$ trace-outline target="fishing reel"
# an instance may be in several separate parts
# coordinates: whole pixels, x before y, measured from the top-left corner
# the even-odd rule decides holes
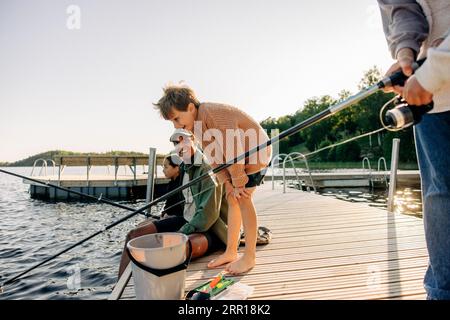
[[[407,128],[420,122],[423,115],[433,109],[433,102],[427,105],[418,106],[410,105],[400,96],[397,96],[390,100],[381,108],[380,115],[380,121],[384,128],[390,131],[398,131]],[[404,86],[404,85],[408,78],[402,71],[399,71],[377,83],[380,89],[391,86]],[[413,63],[412,67],[414,71],[416,70],[427,60],[424,58]],[[385,109],[389,104],[394,104],[394,108],[388,110],[384,116],[382,116]]]
[[[381,110],[380,115],[380,120],[383,126],[387,129],[391,131],[396,131],[404,129],[416,124],[420,122],[423,115],[427,113],[433,109],[433,102],[427,105],[419,106],[409,105],[404,99],[398,96],[386,103]],[[382,114],[384,109],[393,102],[394,107],[386,112],[383,120]]]

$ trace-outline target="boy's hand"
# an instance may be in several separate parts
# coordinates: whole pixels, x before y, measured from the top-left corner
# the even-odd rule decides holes
[[[237,188],[235,186],[234,190],[235,196],[238,199],[244,198],[248,198],[250,197],[250,193],[247,191],[245,187],[241,187]]]
[[[224,182],[226,197],[227,200],[230,195],[234,197],[235,197],[234,192],[234,188],[231,183],[231,182],[227,180],[227,181]]]
[[[227,200],[229,196],[232,196],[233,198],[238,200],[242,198],[249,198],[251,194],[248,190],[245,189],[245,187],[234,187],[230,181],[225,181],[224,183],[226,195]]]

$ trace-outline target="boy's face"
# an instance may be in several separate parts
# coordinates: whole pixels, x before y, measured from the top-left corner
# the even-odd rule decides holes
[[[172,108],[170,116],[168,120],[171,121],[176,129],[182,128],[190,131],[193,132],[194,126],[194,122],[196,118],[197,112],[197,110],[194,104],[190,103],[186,111],[180,111],[174,108]]]

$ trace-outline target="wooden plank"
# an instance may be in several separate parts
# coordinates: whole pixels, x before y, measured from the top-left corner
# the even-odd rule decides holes
[[[381,300],[426,300],[427,295],[425,294],[427,293],[421,293],[419,294],[409,294],[401,296],[391,297],[385,298]]]
[[[258,222],[270,223],[271,226],[278,227],[288,227],[293,224],[297,223],[302,223],[302,226],[308,225],[317,226],[319,221],[321,225],[346,225],[352,223],[377,222],[381,221],[386,222],[394,222],[413,221],[409,217],[397,214],[392,217],[386,215],[384,216],[374,214],[369,217],[366,211],[363,215],[350,214],[349,212],[340,212],[336,209],[331,216],[320,215],[320,217],[308,216],[304,213],[299,220],[298,214],[295,216],[288,216],[285,214],[280,213],[277,218],[269,216],[261,215],[258,218]],[[420,219],[417,223],[421,223]]]
[[[379,272],[375,275],[371,274],[350,275],[346,276],[326,278],[322,279],[304,279],[300,281],[295,279],[291,279],[274,283],[254,285],[255,291],[251,298],[260,298],[275,295],[284,295],[295,294],[302,295],[308,293],[319,291],[339,290],[348,292],[359,291],[364,292],[370,290],[374,291],[379,289],[384,286],[391,286],[388,284],[422,279],[426,268],[422,268],[406,270],[400,270],[396,272]]]
[[[312,251],[323,251],[334,245],[342,247],[343,246],[352,248],[363,247],[367,247],[376,246],[378,242],[386,245],[398,243],[398,244],[413,241],[424,241],[423,232],[422,234],[418,232],[418,234],[399,237],[398,236],[388,237],[383,235],[366,238],[358,238],[354,242],[350,237],[348,241],[342,241],[342,239],[334,241],[331,239],[326,239],[321,241],[317,240],[311,241],[306,240],[302,241],[282,242],[278,242],[276,239],[272,241],[270,245],[264,246],[257,246],[257,252],[266,252],[269,254],[274,254],[281,250],[287,250],[290,248],[296,248],[302,250],[307,247]]]
[[[117,283],[108,299],[109,300],[119,300],[131,276],[131,264],[128,264],[128,265]]]
[[[365,247],[347,246],[340,247],[335,246],[331,249],[326,250],[323,247],[315,248],[308,247],[280,249],[275,252],[267,250],[257,251],[257,260],[258,264],[263,264],[270,261],[271,263],[280,259],[290,261],[300,259],[306,260],[313,259],[320,259],[336,257],[343,257],[364,254],[370,254],[411,250],[426,249],[426,245],[424,241],[420,241],[418,242],[407,242],[399,244],[396,243],[392,244]],[[203,257],[195,260],[191,263],[199,264],[200,263],[206,263],[218,256],[222,252],[218,252],[207,257]],[[243,247],[240,251],[243,252]]]
[[[359,231],[368,230],[390,230],[394,230],[398,227],[413,227],[415,226],[424,228],[423,226],[414,221],[389,222],[383,221],[378,222],[356,223],[348,223],[348,225],[338,224],[321,224],[317,226],[307,224],[297,223],[290,224],[289,226],[284,227],[275,227],[271,224],[264,224],[265,227],[269,228],[273,235],[282,236],[289,235],[293,233],[300,234],[298,231],[301,230],[302,234],[324,234],[336,232],[344,232],[347,230]]]
[[[423,284],[422,286],[420,279],[414,279],[412,280],[385,284],[381,285],[374,291],[372,287],[365,286],[349,288],[329,288],[329,289],[312,292],[303,292],[287,294],[270,295],[255,297],[251,296],[249,300],[254,299],[270,299],[275,300],[279,299],[294,300],[304,299],[313,300],[354,300],[377,299],[385,299],[391,297],[399,297],[408,294],[424,294]]]
[[[352,216],[347,214],[346,216],[338,217],[334,216],[317,218],[303,217],[295,219],[279,215],[279,217],[270,219],[262,218],[258,219],[258,223],[261,225],[269,225],[276,228],[283,229],[283,230],[290,227],[297,227],[301,224],[302,229],[306,227],[313,227],[341,225],[350,225],[358,223],[363,224],[378,223],[390,223],[413,222],[417,223],[418,225],[422,224],[421,220],[419,221],[408,219],[394,219],[392,218],[375,216],[370,219],[364,217]],[[284,224],[280,221],[273,221],[276,220],[280,220],[280,218],[285,219]]]
[[[399,226],[392,226],[386,227],[382,226],[376,227],[355,227],[351,228],[329,229],[321,229],[310,231],[306,231],[302,232],[289,230],[283,233],[277,235],[277,239],[289,238],[301,236],[303,237],[316,236],[323,236],[332,235],[337,236],[341,235],[360,234],[365,234],[365,232],[372,233],[382,232],[389,233],[394,233],[398,230],[400,231],[407,230],[412,231],[416,230],[420,232],[424,227],[415,223],[415,222],[410,224],[403,224]]]
[[[373,217],[387,217],[391,219],[399,218],[400,220],[399,214],[389,214],[377,208],[367,206],[366,208],[360,206],[362,204],[353,204],[358,207],[352,207],[342,206],[342,204],[334,204],[335,208],[331,211],[327,211],[326,206],[322,208],[311,204],[301,209],[297,209],[298,212],[293,211],[295,208],[288,210],[283,210],[283,208],[271,208],[269,209],[256,207],[258,211],[258,218],[261,220],[267,220],[275,222],[282,222],[280,221],[273,221],[273,218],[278,218],[282,217],[287,220],[301,217],[303,219],[316,219],[321,220],[329,218],[338,219],[349,218],[369,218],[368,213],[373,214]],[[412,217],[403,216],[410,219]]]

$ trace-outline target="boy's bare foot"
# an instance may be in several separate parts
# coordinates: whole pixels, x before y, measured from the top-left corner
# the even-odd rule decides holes
[[[209,262],[207,266],[209,268],[216,268],[225,264],[235,261],[237,258],[238,257],[237,252],[233,253],[229,253],[225,252],[217,258]]]
[[[236,275],[248,272],[250,270],[255,266],[255,257],[252,257],[248,255],[245,254],[242,256],[237,260],[231,263],[226,266],[225,271],[229,272],[231,274]]]

